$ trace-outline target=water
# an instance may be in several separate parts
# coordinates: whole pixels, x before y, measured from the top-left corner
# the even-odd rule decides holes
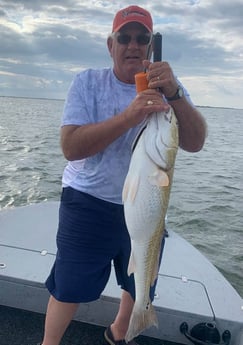
[[[243,295],[243,201],[243,110],[216,108],[200,108],[208,123],[208,135],[205,146],[201,152],[192,154],[180,150],[178,154],[168,216],[169,222],[169,227],[179,233],[193,244],[213,262],[237,290],[242,297]],[[14,207],[47,200],[59,200],[61,189],[61,180],[62,172],[66,162],[62,155],[59,142],[60,121],[63,107],[63,101],[55,100],[31,99],[0,97],[0,209]]]

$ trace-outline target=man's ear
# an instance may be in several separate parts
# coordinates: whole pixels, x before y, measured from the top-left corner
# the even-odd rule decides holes
[[[111,58],[112,56],[112,49],[113,41],[112,37],[109,36],[107,39],[107,46],[110,53]]]

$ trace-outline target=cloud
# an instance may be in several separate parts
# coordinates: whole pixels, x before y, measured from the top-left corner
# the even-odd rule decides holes
[[[19,96],[64,98],[70,83],[75,73],[86,68],[97,68],[110,66],[112,62],[106,47],[106,38],[110,32],[114,13],[120,8],[131,4],[130,0],[121,2],[115,1],[88,1],[68,0],[16,1],[0,0],[1,7],[0,16],[1,43],[0,48],[0,95],[12,95]],[[148,4],[145,0],[138,3],[151,11],[154,19],[154,31],[163,33],[163,58],[169,62],[178,76],[189,90],[195,103],[203,105],[239,107],[243,108],[243,101],[239,91],[243,88],[243,27],[241,23],[241,13],[243,13],[243,5],[241,1],[182,1],[169,0],[161,2],[156,0]]]

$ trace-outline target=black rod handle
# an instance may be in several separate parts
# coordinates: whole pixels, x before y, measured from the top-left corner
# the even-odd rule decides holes
[[[153,56],[153,60],[154,62],[158,61],[162,61],[162,35],[158,32],[154,35],[154,39]]]

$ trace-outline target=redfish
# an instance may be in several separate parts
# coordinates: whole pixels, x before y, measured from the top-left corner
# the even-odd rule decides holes
[[[169,202],[170,193],[176,156],[178,147],[178,126],[176,117],[172,108],[167,112],[153,113],[150,117],[145,128],[138,139],[132,155],[128,172],[125,181],[123,189],[123,198],[125,217],[126,222],[131,241],[131,253],[128,268],[128,275],[134,273],[136,297],[130,320],[129,327],[125,339],[128,342],[139,334],[144,330],[153,325],[158,326],[157,317],[149,296],[151,286],[153,286],[158,275],[161,244],[165,227],[165,219]]]

